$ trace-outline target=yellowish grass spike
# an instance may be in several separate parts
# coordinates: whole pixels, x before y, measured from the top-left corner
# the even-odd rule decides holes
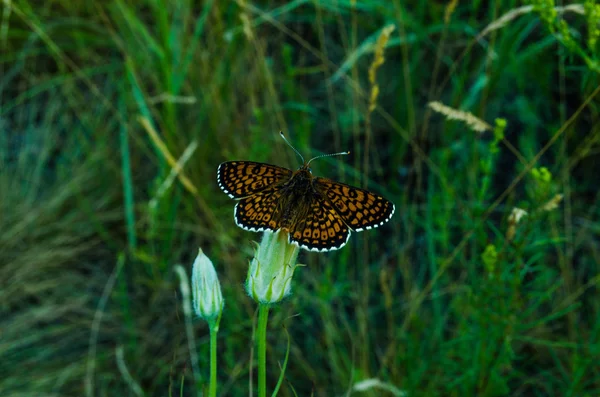
[[[373,62],[370,66],[368,73],[369,77],[369,81],[372,85],[376,85],[376,72],[379,67],[384,63],[385,59],[384,54],[384,50],[387,43],[392,32],[394,31],[395,27],[394,25],[388,25],[382,29],[381,33],[378,38],[375,46],[374,53],[375,53]]]
[[[556,194],[553,198],[543,205],[541,208],[542,211],[551,211],[557,208],[563,198],[563,194]]]
[[[379,95],[379,87],[376,80],[377,69],[385,62],[384,51],[386,45],[389,40],[389,38],[395,27],[394,25],[389,25],[382,29],[375,45],[373,62],[371,64],[368,71],[368,77],[371,85],[371,89],[368,109],[370,114],[376,107],[378,95]]]
[[[451,17],[455,10],[458,3],[458,0],[451,0],[445,8],[444,13],[444,21],[447,25],[450,21]]]
[[[472,113],[459,110],[449,107],[439,102],[431,102],[427,105],[435,111],[445,116],[449,120],[458,120],[463,122],[472,130],[481,133],[487,130],[491,130],[492,128],[489,124],[473,115]]]
[[[476,40],[479,40],[491,32],[504,27],[520,16],[533,12],[535,10],[533,5],[527,5],[513,9],[500,17],[491,23],[478,34]],[[561,15],[570,12],[578,14],[584,14],[584,6],[580,4],[572,4],[567,6],[553,7],[557,14]]]

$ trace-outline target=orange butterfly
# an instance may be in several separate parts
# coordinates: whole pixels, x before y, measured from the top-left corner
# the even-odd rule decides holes
[[[395,205],[383,197],[368,191],[320,177],[313,176],[309,166],[311,161],[322,156],[318,156],[305,163],[296,171],[269,164],[247,161],[228,161],[219,165],[217,175],[219,186],[229,197],[240,200],[235,206],[234,218],[237,225],[246,230],[258,232],[268,230],[275,232],[280,229],[289,233],[289,242],[311,251],[326,251],[339,249],[346,244],[352,231],[357,232],[377,227],[390,220],[395,210]],[[300,153],[292,147],[301,157]]]

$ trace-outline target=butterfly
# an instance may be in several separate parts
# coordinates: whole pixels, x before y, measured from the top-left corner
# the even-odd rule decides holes
[[[239,200],[235,206],[234,215],[235,223],[243,229],[256,232],[284,230],[288,233],[289,242],[307,250],[320,252],[340,249],[346,244],[352,231],[357,232],[377,227],[389,221],[395,210],[395,205],[383,197],[368,191],[325,178],[313,176],[309,166],[311,161],[322,156],[318,156],[305,163],[296,171],[270,164],[248,161],[228,161],[220,164],[217,171],[217,180],[220,187],[230,198]],[[292,147],[301,158],[300,153]],[[346,152],[333,154],[349,154]]]

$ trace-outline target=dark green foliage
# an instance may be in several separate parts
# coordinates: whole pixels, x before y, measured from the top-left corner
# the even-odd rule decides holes
[[[320,159],[311,164],[314,174],[371,189],[396,203],[396,215],[380,229],[354,234],[345,249],[327,254],[301,253],[291,299],[271,309],[268,355],[270,391],[275,386],[286,350],[285,324],[292,340],[285,381],[278,395],[322,396],[343,395],[361,381],[376,378],[384,385],[351,394],[379,396],[401,391],[410,396],[600,396],[600,204],[598,171],[600,142],[598,6],[587,0],[557,11],[549,1],[535,1],[531,10],[514,1],[459,2],[452,11],[447,1],[221,2],[107,0],[42,2],[19,0],[1,3],[0,22],[0,396],[135,396],[135,381],[147,396],[196,395],[178,280],[173,267],[179,263],[189,269],[200,245],[217,267],[226,303],[219,332],[219,392],[223,395],[248,395],[253,324],[256,305],[242,290],[255,235],[234,226],[232,201],[216,186],[216,167],[225,160],[250,160],[297,168],[300,161],[277,135],[282,129],[305,157],[348,150],[351,156]],[[432,100],[474,114],[493,127],[481,134],[426,107]],[[373,87],[367,75],[381,30],[391,24],[395,26],[384,51],[385,61],[377,71],[377,109],[368,112]],[[194,323],[202,379],[208,376],[208,326],[200,320]],[[174,164],[164,149],[177,161],[194,142],[197,146],[170,185]],[[517,220],[513,207],[528,213]]]

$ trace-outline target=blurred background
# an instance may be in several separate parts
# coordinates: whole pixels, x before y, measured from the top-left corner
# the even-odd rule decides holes
[[[176,264],[189,271],[200,246],[215,264],[226,301],[219,334],[219,394],[226,396],[246,396],[257,373],[251,349],[256,305],[242,289],[258,235],[238,228],[233,221],[234,203],[217,187],[216,169],[223,160],[252,160],[297,169],[301,161],[277,134],[281,129],[305,158],[350,149],[350,156],[323,158],[311,164],[314,174],[372,190],[396,203],[396,212],[390,222],[376,230],[353,234],[346,248],[330,253],[301,252],[291,297],[271,310],[268,352],[269,386],[275,386],[290,336],[290,358],[280,396],[600,396],[600,206],[599,5],[592,1],[352,1],[161,1],[157,0],[49,1],[3,0],[0,21],[0,396],[191,396],[199,393],[191,363],[196,353],[204,380],[208,373],[208,325],[194,319],[191,349]]]

